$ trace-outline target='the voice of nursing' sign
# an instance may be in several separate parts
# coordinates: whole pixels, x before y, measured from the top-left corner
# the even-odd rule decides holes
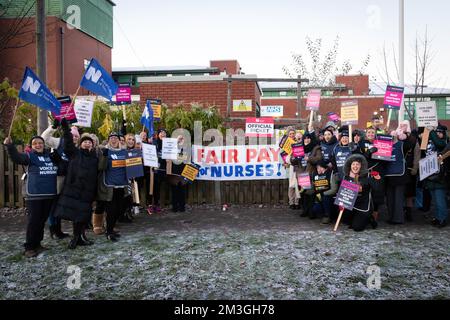
[[[274,122],[273,118],[247,118],[246,121],[246,134],[244,134],[248,137],[273,137],[274,131]]]
[[[235,180],[260,180],[283,179],[287,178],[286,170],[281,161],[280,152],[280,148],[275,145],[232,146],[208,147],[195,145],[192,147],[193,155],[193,162],[201,166],[199,173],[198,180],[232,181]]]

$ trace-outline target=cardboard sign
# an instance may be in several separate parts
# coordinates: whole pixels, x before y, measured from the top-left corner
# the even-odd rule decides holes
[[[295,141],[287,136],[285,134],[281,140],[279,144],[280,148],[289,155],[292,153],[292,145],[295,144]]]
[[[224,181],[259,180],[265,180],[286,179],[288,178],[286,170],[282,163],[280,155],[280,148],[276,145],[246,145],[209,147],[194,145],[192,148],[192,162],[201,166],[197,180]]]
[[[76,115],[77,121],[76,125],[82,127],[91,127],[94,104],[94,101],[86,100],[82,100],[76,99],[78,100],[75,100],[74,108]]]
[[[393,86],[388,85],[386,90],[384,99],[384,103],[383,103],[385,108],[390,109],[399,110],[403,99],[404,88],[403,87],[399,87]]]
[[[303,189],[307,190],[312,189],[312,186],[310,176],[308,173],[301,173],[298,177],[298,185],[302,187]]]
[[[421,181],[434,174],[438,173],[440,170],[440,165],[438,160],[437,153],[434,153],[419,161],[419,173],[420,181]]]
[[[178,156],[178,143],[176,138],[163,138],[162,141],[162,159],[171,160],[177,160]]]
[[[292,145],[292,156],[296,158],[299,158],[304,157],[305,153],[303,144],[300,143],[296,143]]]
[[[341,107],[341,121],[342,125],[357,125],[358,123],[358,101],[356,100],[350,100],[352,101],[348,101],[342,102]]]
[[[260,106],[260,116],[263,117],[282,117],[284,113],[283,110],[284,110],[284,106],[282,105],[278,105],[280,106]]]
[[[126,169],[127,179],[131,179],[140,177],[144,176],[143,164],[142,161],[142,151],[138,149],[135,149],[131,150],[127,150],[126,167]]]
[[[319,89],[310,89],[308,92],[307,100],[305,108],[306,110],[310,110],[315,111],[319,110],[321,94],[321,90]]]
[[[146,101],[149,101],[153,111],[153,117],[154,121],[159,121],[161,118],[162,107],[161,106],[161,100],[159,99],[149,99]]]
[[[124,86],[119,86],[118,90],[116,93],[116,103],[119,104],[130,104],[131,102],[131,87],[128,85],[122,85]]]
[[[348,210],[352,211],[354,207],[354,205],[358,196],[360,186],[359,185],[346,180],[342,180],[339,190],[336,196],[336,198],[334,204],[338,206],[343,207]]]
[[[186,164],[181,174],[184,177],[191,181],[194,181],[197,176],[199,172],[199,168],[196,166],[192,164]]]
[[[374,141],[373,146],[378,149],[378,151],[372,154],[372,158],[387,161],[392,161],[393,139],[393,137],[389,135],[377,135],[375,140]]]
[[[77,121],[75,110],[73,105],[71,106],[72,101],[70,96],[63,96],[65,97],[61,97],[57,98],[58,102],[59,100],[61,104],[60,115],[56,115],[53,111],[52,113],[53,117],[59,121],[61,121],[63,117],[64,118],[70,123],[76,123]]]
[[[418,127],[437,127],[438,125],[438,118],[437,113],[436,102],[434,101],[429,101],[425,102],[417,102],[415,103],[416,109],[416,119]]]
[[[246,121],[246,132],[245,136],[248,137],[273,137],[274,133],[274,122],[273,118],[247,118]]]
[[[252,100],[233,100],[233,112],[245,112],[252,111]]]
[[[158,168],[159,166],[157,154],[156,146],[151,144],[146,143],[142,143],[142,151],[143,155],[144,165],[150,167]]]

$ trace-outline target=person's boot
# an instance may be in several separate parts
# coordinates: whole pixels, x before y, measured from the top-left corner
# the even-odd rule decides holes
[[[58,239],[64,239],[70,236],[69,235],[69,234],[62,232],[61,225],[61,221],[62,220],[58,219],[56,224],[52,227],[54,227],[54,236]]]
[[[90,240],[86,237],[85,233],[82,233],[79,238],[77,244],[81,246],[88,246],[93,245],[94,242]]]
[[[71,249],[75,249],[77,246],[79,242],[80,236],[81,235],[74,235],[70,242],[69,243],[68,248]]]
[[[94,234],[99,235],[103,234],[104,233],[103,222],[104,218],[104,214],[93,214],[92,217],[93,230]]]
[[[118,241],[117,236],[113,233],[106,233],[106,235],[107,239],[111,241],[112,242],[116,242]]]
[[[410,207],[406,207],[404,208],[405,216],[406,221],[411,222],[413,221],[412,214],[412,208]]]
[[[49,225],[49,230],[51,239],[55,239],[56,237],[56,226],[54,225]]]

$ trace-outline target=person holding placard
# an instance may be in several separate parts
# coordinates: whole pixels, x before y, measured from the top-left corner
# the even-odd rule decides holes
[[[289,165],[288,169],[289,175],[289,185],[288,190],[289,208],[293,210],[299,209],[299,205],[300,195],[298,187],[298,176],[300,169],[300,165],[299,158],[295,157],[292,153],[287,156],[286,161]],[[287,131],[287,136],[295,141],[295,145],[298,144],[301,149],[301,138],[296,140],[296,132],[293,127],[289,127]]]
[[[72,134],[64,117],[61,123],[63,131],[63,139],[64,143],[63,148],[64,153],[69,160],[68,164],[67,173],[63,189],[57,201],[55,212],[56,217],[72,221],[73,223],[73,237],[69,244],[69,249],[74,249],[79,245],[84,246],[93,244],[93,242],[87,239],[85,231],[91,218],[92,210],[92,205],[95,199],[97,190],[98,160],[97,154],[94,148],[94,142],[91,136],[86,133],[82,135],[79,141],[79,148],[74,144]]]
[[[330,169],[332,166],[331,159],[333,150],[338,143],[336,136],[335,136],[333,131],[329,129],[325,129],[324,132],[324,139],[321,143],[321,147],[323,156],[323,160],[329,163]]]
[[[338,174],[338,179],[342,181],[343,175],[343,170],[345,163],[347,159],[353,152],[355,148],[353,143],[350,144],[348,126],[344,126],[339,129],[339,141],[334,148],[331,157],[331,161]]]
[[[410,170],[407,169],[407,165],[405,157],[414,147],[409,139],[407,134],[402,131],[404,130],[400,128],[390,133],[394,137],[394,141],[392,153],[392,161],[385,162],[384,167],[386,190],[386,197],[388,216],[388,223],[396,225],[405,223],[405,217],[404,206],[406,198],[406,187],[410,180]]]
[[[107,239],[115,243],[120,235],[118,232],[114,230],[117,220],[125,210],[126,203],[123,199],[129,194],[129,190],[127,187],[129,183],[126,174],[126,150],[123,149],[120,144],[120,135],[114,132],[109,135],[107,147],[103,149],[99,161],[99,170],[102,171],[102,178],[99,184],[97,195],[97,200],[105,201],[106,217],[106,235]]]
[[[446,200],[447,186],[445,173],[445,169],[441,167],[439,172],[425,179],[424,184],[424,188],[428,190],[431,194],[431,198],[435,204],[435,209],[434,216],[431,221],[431,225],[441,228],[446,226],[448,221],[447,198]],[[439,155],[443,152],[447,144],[447,135],[446,133],[447,129],[445,126],[439,125],[435,131],[431,131],[430,136],[430,141],[428,145],[427,152],[437,152]]]
[[[365,157],[359,154],[352,155],[346,160],[344,168],[344,179],[348,181],[359,185],[359,192],[352,211],[345,210],[344,214],[348,219],[349,227],[355,231],[363,231],[370,223],[373,229],[377,227],[377,223],[372,214],[373,210],[373,200],[374,194],[381,191],[381,177],[378,171],[371,171],[369,174],[368,163]]]
[[[331,221],[330,218],[333,208],[333,196],[337,193],[338,187],[336,176],[333,171],[328,162],[322,159],[317,165],[312,175],[312,182],[314,186],[315,196],[315,201],[312,212],[311,218],[313,219],[318,216],[322,215],[321,224],[330,224]]]
[[[163,139],[167,137],[167,131],[164,129],[159,129],[157,132],[157,136],[153,143],[156,147],[158,158],[159,168],[155,171],[154,180],[154,189],[152,201],[153,203],[149,210],[149,213],[161,213],[160,201],[160,197],[161,183],[165,180],[166,176],[167,161],[164,159],[162,159]]]
[[[314,171],[316,166],[322,159],[322,153],[321,148],[316,139],[314,133],[306,132],[303,137],[303,143],[305,156],[300,159],[300,174],[307,173],[311,176]],[[301,197],[301,205],[304,211],[299,215],[302,217],[312,216],[312,210],[315,198],[314,189],[304,190],[303,187],[300,191]]]

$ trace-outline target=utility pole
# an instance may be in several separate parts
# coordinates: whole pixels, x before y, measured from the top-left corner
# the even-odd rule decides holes
[[[37,50],[36,55],[37,75],[45,84],[47,81],[46,77],[47,73],[46,62],[47,61],[46,38],[46,11],[45,0],[37,0],[36,3],[37,4],[36,11],[36,46]],[[40,134],[48,127],[48,111],[40,108],[38,108],[37,119],[37,133]]]
[[[399,0],[399,84],[402,88],[403,87],[405,86],[404,79],[404,0]],[[399,114],[398,118],[399,122],[403,119],[405,111],[404,101],[403,101],[400,107]],[[406,92],[406,87],[405,90]]]

